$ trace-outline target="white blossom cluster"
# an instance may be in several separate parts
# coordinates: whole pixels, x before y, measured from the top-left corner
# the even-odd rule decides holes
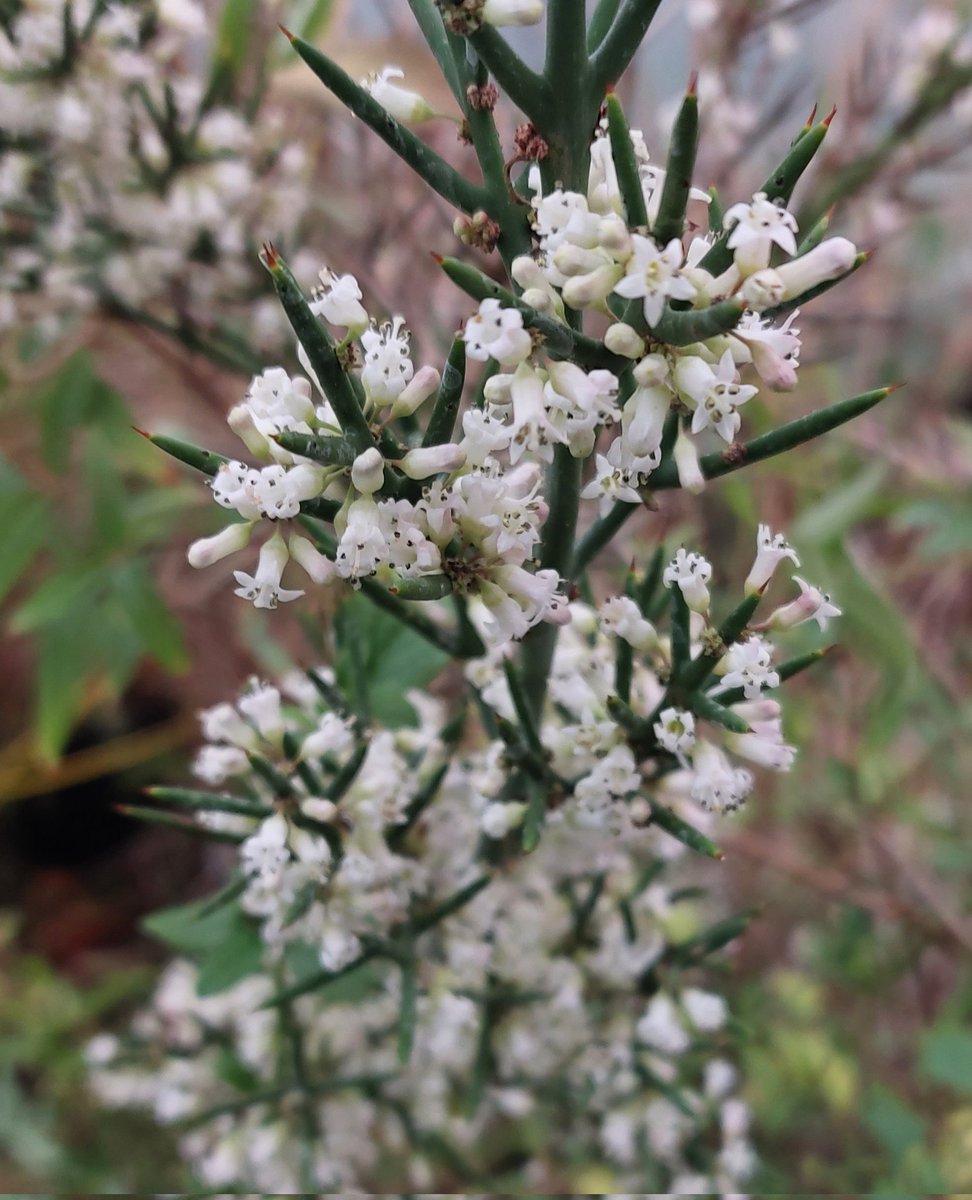
[[[521,256],[511,266],[525,305],[561,319],[566,309],[594,308],[611,316],[610,297],[635,305],[649,332],[642,337],[630,322],[614,319],[603,340],[606,349],[631,364],[622,375],[545,356],[538,350],[521,310],[487,297],[463,329],[467,357],[497,368],[482,385],[482,403],[463,412],[459,441],[407,448],[391,459],[376,446],[327,466],[282,448],[276,440],[283,432],[334,438],[342,430],[302,345],[297,352],[309,380],[272,367],[253,380],[245,401],[230,412],[229,421],[261,468],[235,460],[221,466],[212,483],[213,497],[243,520],[192,546],[188,557],[194,566],[208,565],[244,547],[260,521],[291,521],[305,502],[323,498],[335,501],[336,553],[327,556],[300,533],[275,531],[262,548],[254,575],[237,570],[238,594],[265,608],[301,596],[303,589],[283,586],[282,573],[292,557],[315,584],[341,578],[355,586],[372,577],[394,593],[404,580],[445,576],[452,590],[471,599],[471,617],[491,647],[520,638],[541,620],[563,624],[571,615],[555,570],[530,570],[548,507],[540,491],[543,471],[560,445],[574,458],[595,460],[593,474],[580,496],[598,501],[603,515],[618,501],[640,505],[668,435],[680,485],[694,492],[704,488],[699,449],[732,445],[740,431],[742,406],[757,394],[757,385],[742,380],[743,370],[778,392],[795,387],[800,346],[794,311],[777,326],[759,315],[845,273],[855,263],[856,248],[844,238],[830,238],[798,256],[795,217],[761,193],[725,214],[733,263],[716,278],[700,264],[712,241],[695,237],[686,256],[677,237],[664,246],[626,226],[607,137],[592,144],[589,195],[558,190],[533,198],[537,257]],[[322,269],[312,310],[339,331],[369,426],[376,434],[395,418],[414,415],[438,390],[441,376],[431,365],[415,370],[403,316],[379,326],[364,307],[357,280]],[[673,300],[703,310],[730,297],[748,306],[733,331],[685,346],[671,346],[653,334]],[[666,173],[648,163],[640,137],[635,135],[648,211],[656,209]],[[425,482],[420,498],[409,498],[393,485],[401,479]],[[772,266],[773,249],[790,259]]]
[[[285,541],[279,526],[262,546],[255,575],[236,571],[240,595],[265,608],[298,597],[302,590],[282,587],[282,573],[292,557],[315,584],[343,578],[355,586],[373,576],[394,592],[404,581],[446,574],[455,590],[470,597],[472,617],[492,645],[520,637],[541,620],[563,623],[569,615],[557,572],[528,569],[547,510],[540,493],[544,452],[538,429],[522,438],[532,453],[521,459],[522,447],[511,448],[506,469],[493,454],[509,446],[510,438],[492,414],[475,408],[463,416],[463,441],[406,449],[391,463],[373,446],[343,465],[325,467],[283,449],[274,439],[283,432],[329,436],[341,433],[334,412],[301,346],[298,354],[311,379],[292,378],[281,368],[271,368],[253,380],[245,401],[230,412],[228,420],[253,456],[271,462],[257,469],[237,460],[222,465],[211,483],[215,500],[244,519],[190,547],[189,562],[196,566],[208,565],[244,547],[262,519],[278,523],[299,516],[301,502],[323,497],[342,500],[333,524],[338,538],[335,555],[327,557],[300,533],[291,532]],[[362,389],[365,417],[374,422],[414,413],[437,392],[440,373],[429,365],[415,371],[403,317],[377,327],[362,306],[360,289],[351,275],[337,277],[324,268],[313,311],[360,341],[360,367],[355,375]],[[425,483],[418,499],[379,497],[392,464],[406,479]],[[516,378],[509,380],[512,403],[543,410],[532,375],[525,395]],[[578,377],[596,388],[600,381],[565,363],[564,379]],[[521,406],[525,430],[531,427]]]
[[[23,0],[0,31],[0,327],[32,322],[48,337],[100,301],[114,302],[179,328],[214,329],[218,318],[240,320],[255,346],[279,346],[285,324],[275,302],[260,296],[253,244],[254,230],[287,228],[305,237],[314,201],[309,158],[302,147],[281,137],[283,114],[268,103],[245,118],[238,109],[216,104],[207,92],[216,61],[199,54],[209,39],[209,18],[198,0],[118,0],[110,5],[83,0]]]
[[[148,1107],[163,1122],[188,1122],[180,1148],[207,1187],[306,1191],[306,1152],[315,1188],[368,1188],[381,1164],[396,1162],[414,1188],[428,1188],[463,1162],[475,1177],[489,1176],[489,1152],[539,1121],[544,1145],[524,1169],[526,1182],[542,1188],[569,1147],[572,1160],[611,1164],[619,1189],[653,1184],[657,1193],[732,1192],[744,1185],[756,1162],[747,1136],[748,1114],[721,1046],[726,1003],[696,983],[678,958],[686,921],[695,928],[701,915],[679,891],[691,874],[681,844],[653,820],[659,804],[703,833],[743,801],[753,782],[747,764],[787,771],[795,751],[783,741],[779,704],[767,694],[781,682],[766,633],[838,614],[830,600],[798,578],[802,594],[741,635],[715,662],[708,694],[750,725],[744,734],[664,702],[673,644],[628,596],[614,596],[595,609],[576,602],[573,622],[558,640],[540,735],[562,801],[547,808],[542,837],[533,852],[496,859],[494,850],[520,835],[528,804],[503,792],[511,771],[503,739],[485,737],[455,753],[445,703],[410,693],[419,724],[392,731],[373,728],[345,711],[330,670],[286,678],[278,688],[254,680],[240,699],[201,713],[206,742],[195,762],[195,775],[218,791],[199,821],[239,840],[240,910],[260,925],[263,970],[216,997],[195,995],[196,967],[176,961],[127,1040],[99,1036],[89,1050],[96,1092],[106,1104]],[[691,658],[705,652],[711,567],[700,555],[680,549],[662,574],[663,587],[681,594],[691,614]],[[483,706],[509,722],[517,715],[498,651],[467,666],[466,679]],[[313,992],[290,1001],[287,1020],[264,1002],[295,981],[294,951],[342,977],[352,992]],[[419,963],[411,1052],[403,1065],[396,1054],[396,1032],[404,1002],[400,952],[381,953],[411,927],[406,944]],[[631,647],[630,708],[641,721],[656,713],[650,747],[639,744],[611,707],[618,644]],[[800,564],[784,538],[762,525],[745,593],[762,595],[782,563]],[[483,888],[438,923],[416,927],[412,922],[485,875]],[[287,1069],[295,1023],[302,1041],[304,1095]],[[234,1076],[215,1068],[228,1051],[241,1066]]]
[[[288,949],[309,952],[331,971],[346,966],[415,911],[451,895],[487,866],[476,853],[481,833],[497,834],[494,798],[504,779],[499,742],[458,756],[435,797],[399,843],[394,839],[410,804],[401,786],[440,763],[444,706],[422,701],[417,728],[367,733],[326,706],[312,682],[288,679],[279,689],[254,683],[236,705],[222,704],[201,715],[209,744],[200,752],[195,772],[229,793],[274,807],[268,818],[207,813],[206,822],[245,836],[239,848],[243,911],[258,920],[265,945],[264,970],[216,996],[197,996],[195,966],[174,962],[127,1038],[97,1037],[88,1052],[96,1094],[107,1105],[146,1107],[165,1123],[187,1123],[180,1149],[204,1185],[285,1193],[306,1190],[301,1147],[309,1147],[315,1189],[366,1188],[389,1163],[416,1188],[428,1188],[464,1161],[479,1178],[489,1174],[491,1146],[502,1146],[539,1121],[545,1130],[544,1147],[524,1169],[528,1182],[556,1178],[563,1157],[611,1164],[622,1189],[654,1181],[658,1192],[735,1191],[754,1168],[746,1105],[735,1095],[736,1073],[722,1055],[725,1003],[668,960],[704,916],[693,900],[679,897],[681,847],[658,830],[627,821],[624,836],[593,827],[573,804],[553,811],[537,851],[508,862],[464,907],[422,935],[413,1047],[406,1065],[397,1060],[395,1032],[402,1004],[401,972],[381,960],[346,976],[352,994],[310,993],[291,1002],[288,1020],[300,1031],[307,1096],[289,1085],[291,1040],[278,1009],[259,1007],[294,976]],[[557,698],[584,655],[611,656],[612,648],[588,613],[558,649]],[[335,802],[311,793],[304,768],[333,780],[366,736],[369,748],[352,783]],[[282,798],[249,763],[260,754],[289,782]],[[700,1158],[697,1146],[703,1134],[712,1150]],[[683,799],[702,823],[713,819]],[[435,1155],[444,1143],[452,1153],[443,1163]]]
[[[723,447],[735,441],[742,423],[740,408],[758,393],[756,384],[742,381],[743,371],[774,391],[789,391],[796,385],[801,343],[794,310],[779,324],[760,315],[848,272],[857,258],[857,248],[845,238],[830,238],[798,255],[796,218],[761,192],[729,208],[724,217],[734,261],[716,277],[701,265],[714,239],[694,236],[686,252],[679,237],[661,246],[649,234],[628,229],[608,137],[593,142],[587,195],[558,188],[544,195],[537,189],[533,203],[538,256],[515,259],[511,272],[523,290],[523,300],[541,312],[562,317],[565,309],[599,311],[613,320],[604,338],[605,347],[632,362],[631,384],[619,398],[617,380],[604,371],[587,374],[568,364],[550,364],[546,370],[520,366],[512,377],[497,374],[487,385],[485,417],[497,418],[512,405],[510,444],[523,443],[549,459],[553,443],[565,443],[576,457],[590,456],[600,427],[618,424],[618,435],[596,457],[595,474],[582,495],[599,499],[604,512],[617,500],[640,504],[640,491],[660,462],[667,420],[672,413],[680,415],[672,450],[681,486],[696,492],[704,487],[698,449]],[[494,358],[504,367],[525,361],[528,352],[516,312],[488,299],[481,304],[479,319],[466,325],[471,354]],[[666,345],[662,321],[670,301],[698,311],[729,298],[741,301],[746,308],[733,331],[685,346]],[[667,172],[650,162],[640,133],[631,133],[649,221],[656,218]],[[630,307],[619,320],[611,298],[627,299]],[[540,397],[532,407],[512,394],[514,384],[520,396]],[[648,336],[639,335],[631,321],[643,321]],[[708,200],[707,194],[692,190],[694,200]],[[786,259],[772,266],[773,252]]]

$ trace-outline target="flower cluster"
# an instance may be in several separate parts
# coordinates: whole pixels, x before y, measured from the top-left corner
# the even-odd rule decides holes
[[[105,1104],[147,1107],[163,1122],[189,1123],[180,1148],[207,1186],[286,1191],[368,1187],[380,1163],[392,1162],[415,1187],[427,1188],[459,1162],[480,1178],[491,1173],[490,1154],[540,1121],[548,1139],[528,1170],[540,1187],[567,1149],[613,1163],[623,1188],[654,1181],[655,1191],[737,1190],[754,1166],[745,1104],[735,1096],[736,1074],[722,1054],[725,1003],[686,976],[685,930],[697,929],[704,913],[678,889],[690,878],[679,843],[644,821],[625,820],[625,834],[591,824],[581,804],[552,810],[535,854],[510,861],[481,889],[480,833],[498,837],[495,797],[504,779],[502,742],[458,754],[444,771],[445,706],[416,697],[419,725],[394,731],[371,729],[340,711],[331,673],[321,670],[271,686],[254,681],[235,705],[222,704],[201,714],[208,743],[196,757],[196,775],[217,788],[199,821],[238,841],[241,911],[258,922],[265,951],[252,975],[216,996],[197,995],[197,969],[186,961],[173,962],[125,1041],[102,1035],[88,1047],[94,1088]],[[564,765],[570,731],[560,716],[581,659],[614,657],[591,612],[560,643],[549,720],[559,731],[554,765]],[[309,992],[290,1003],[286,1036],[280,1010],[264,1003],[320,966],[346,980],[343,992]],[[403,1065],[395,1048],[407,996],[412,986],[410,1050]],[[290,1040],[302,1039],[303,1083],[292,1081]],[[713,819],[674,789],[670,798],[704,822]],[[309,1174],[300,1174],[308,1120],[313,1128]],[[451,915],[433,925],[426,917],[458,896]],[[231,1080],[215,1059],[229,1054],[241,1067]],[[707,1128],[712,1149],[702,1159],[692,1147]],[[422,955],[418,980],[409,982],[409,952]],[[491,683],[482,692],[502,708]]]
[[[54,336],[70,319],[100,303],[184,329],[215,331],[216,317],[241,321],[254,346],[280,346],[283,323],[277,306],[260,295],[251,250],[254,229],[287,226],[302,238],[315,204],[308,157],[299,144],[281,142],[283,113],[268,103],[244,116],[216,100],[217,61],[200,63],[197,48],[209,20],[198,0],[137,4],[25,0],[0,30],[0,243],[5,252],[0,281],[0,328],[33,321],[45,336]]]

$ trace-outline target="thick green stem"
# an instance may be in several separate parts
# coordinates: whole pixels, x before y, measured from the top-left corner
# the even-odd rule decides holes
[[[536,112],[552,99],[552,91],[548,81],[531,70],[512,49],[495,27],[484,23],[478,31],[470,35],[468,40],[495,80],[499,87],[517,107],[533,120]]]
[[[609,85],[616,83],[627,67],[641,44],[662,0],[627,0],[591,60],[590,69],[590,85],[593,101],[599,103]]]
[[[538,124],[550,147],[549,166],[553,174],[567,188],[583,192],[586,188],[589,158],[588,152],[600,98],[592,105],[588,97],[587,83],[589,66],[585,9],[584,0],[557,0],[547,9],[547,34],[545,76],[548,90],[555,93],[555,104],[541,115]]]

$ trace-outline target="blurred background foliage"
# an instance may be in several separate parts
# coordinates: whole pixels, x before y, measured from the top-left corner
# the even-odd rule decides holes
[[[697,532],[725,578],[746,574],[757,518],[788,531],[810,579],[826,581],[843,610],[837,652],[790,690],[786,723],[801,752],[794,773],[762,788],[724,838],[726,864],[706,864],[700,879],[734,911],[756,905],[760,914],[720,968],[740,1029],[740,1056],[763,1162],[753,1192],[922,1194],[972,1191],[972,816],[967,797],[972,765],[972,452],[966,142],[937,115],[913,144],[883,108],[879,66],[894,71],[896,36],[928,4],[891,4],[869,23],[866,4],[790,3],[801,42],[795,56],[766,64],[764,5],[749,5],[752,29],[724,48],[740,65],[726,77],[778,98],[741,148],[703,134],[703,170],[733,199],[745,193],[818,96],[842,104],[831,150],[801,199],[807,214],[840,197],[832,230],[879,243],[879,253],[820,319],[806,311],[807,350],[798,393],[766,403],[802,411],[899,378],[910,385],[875,414],[820,443],[709,488],[699,509],[674,499],[632,523],[632,537],[599,567],[605,587],[662,538]],[[231,445],[221,419],[246,382],[162,334],[96,311],[46,351],[9,334],[0,419],[0,587],[5,685],[0,694],[0,1183],[4,1191],[130,1192],[191,1189],[165,1133],[134,1117],[96,1112],[84,1091],[83,1041],[99,1029],[117,1026],[149,988],[163,954],[140,931],[146,912],[210,892],[222,879],[221,857],[168,830],[137,828],[113,811],[147,781],[182,777],[197,708],[224,698],[247,676],[326,649],[332,600],[266,621],[183,563],[188,538],[216,527],[205,492],[135,434],[133,424],[187,436],[218,450]],[[306,119],[330,213],[323,243],[333,267],[354,271],[379,306],[406,313],[424,354],[441,345],[464,311],[461,299],[442,289],[424,250],[450,246],[449,216],[323,97],[282,52],[245,36],[252,0],[229,0],[217,14],[217,63],[227,89],[240,70],[267,70],[267,87]],[[307,2],[281,19],[316,35],[354,73],[401,61],[412,84],[435,98],[437,86],[401,6]],[[626,87],[632,113],[675,95],[699,46],[667,0],[654,39]],[[401,698],[365,647],[347,674],[368,680],[377,707],[398,713]],[[869,178],[849,178],[845,165],[862,147],[881,148]],[[352,605],[340,614],[351,648],[371,628]],[[428,136],[453,157],[452,132],[434,127]],[[749,417],[766,428],[777,418],[766,406]],[[584,1179],[610,1191],[610,1175],[596,1170]]]

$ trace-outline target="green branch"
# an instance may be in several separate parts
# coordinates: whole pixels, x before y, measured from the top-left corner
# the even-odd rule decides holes
[[[319,79],[350,111],[367,125],[410,167],[449,203],[468,214],[482,206],[483,191],[474,185],[397,120],[362,87],[334,62],[310,44],[284,30],[296,51]]]

